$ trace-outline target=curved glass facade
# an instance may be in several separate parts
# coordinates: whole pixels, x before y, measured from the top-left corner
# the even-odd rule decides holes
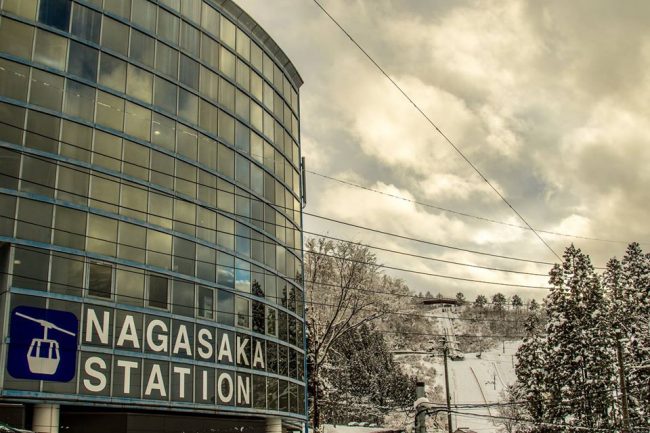
[[[27,327],[24,316],[54,317],[49,310],[71,312],[78,321],[74,378],[64,380],[9,365],[2,376],[2,398],[171,408],[186,411],[268,414],[305,420],[305,362],[298,89],[302,81],[284,55],[254,21],[229,1],[187,0],[0,0],[0,245],[3,322],[11,343],[2,345],[3,361],[22,351],[14,334]],[[48,327],[51,337],[34,337],[24,348],[27,359],[66,358],[63,342],[43,355],[57,332]]]

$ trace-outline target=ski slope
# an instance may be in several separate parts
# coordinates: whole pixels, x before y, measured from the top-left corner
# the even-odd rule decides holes
[[[487,352],[483,352],[479,358],[476,353],[464,353],[464,360],[448,361],[452,406],[452,410],[478,415],[498,415],[496,408],[475,408],[471,409],[456,407],[456,405],[498,403],[502,398],[500,393],[509,385],[513,384],[516,380],[514,368],[514,356],[521,342],[517,341],[507,341],[501,345]],[[497,432],[498,428],[493,419],[477,416],[454,414],[452,420],[454,431],[460,427],[467,427],[479,433],[488,433]],[[456,314],[446,311],[447,318],[440,320],[448,335],[452,336],[456,333],[452,318]],[[444,387],[444,367],[442,359],[436,359],[431,361],[433,365],[440,374],[436,376],[436,383]],[[455,343],[455,337],[451,337],[450,341]]]

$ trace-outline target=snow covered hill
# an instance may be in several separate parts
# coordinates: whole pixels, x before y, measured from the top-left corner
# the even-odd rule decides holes
[[[464,353],[464,360],[448,360],[452,406],[452,410],[463,413],[452,415],[452,421],[454,430],[460,427],[467,427],[479,433],[497,433],[498,427],[489,416],[497,415],[496,407],[467,408],[462,406],[471,405],[484,405],[498,402],[502,399],[501,392],[516,381],[514,366],[516,352],[522,341],[504,341],[497,347],[482,353]],[[398,358],[409,374],[414,374],[426,382],[428,394],[436,389],[434,401],[439,404],[445,403],[443,357],[413,356]],[[454,329],[458,321],[454,320],[456,313],[448,311],[442,312],[438,310],[434,315],[445,317],[437,319],[437,326],[446,332],[453,348],[456,340],[454,334],[462,334],[464,329]]]

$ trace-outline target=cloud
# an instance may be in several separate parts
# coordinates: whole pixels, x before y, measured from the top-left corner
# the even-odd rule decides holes
[[[650,241],[647,231],[650,173],[646,168],[650,159],[650,49],[650,2],[634,1],[619,4],[606,0],[549,1],[513,0],[410,2],[327,0],[324,5],[535,228],[606,239]],[[419,201],[517,225],[523,224],[480,178],[312,2],[289,0],[267,2],[241,0],[242,7],[253,15],[288,54],[306,81],[301,91],[302,141],[310,169]],[[493,253],[549,261],[555,258],[530,231],[468,218],[309,177],[310,211],[381,229]],[[306,228],[419,253],[485,265],[540,271],[543,266],[461,253],[307,219]],[[594,263],[602,265],[610,257],[624,253],[624,244],[542,234],[558,253],[572,241],[592,256]],[[460,275],[474,275],[504,281],[523,281],[521,277],[386,255],[385,261]],[[405,277],[414,290],[465,290],[469,294],[499,289],[410,275]]]

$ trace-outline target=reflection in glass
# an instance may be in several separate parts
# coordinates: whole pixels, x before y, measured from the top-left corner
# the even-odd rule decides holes
[[[36,39],[34,50],[34,61],[61,70],[65,70],[65,62],[67,51],[68,41],[67,39],[49,32],[37,28]]]
[[[38,20],[40,23],[54,27],[60,30],[67,31],[69,23],[71,2],[67,0],[41,0],[39,10],[39,15]]]
[[[95,43],[99,43],[101,20],[101,14],[78,4],[75,4],[71,28],[71,33],[81,38]]]
[[[94,262],[89,263],[88,276],[88,295],[103,298],[111,298],[112,278],[112,269],[110,265]]]

